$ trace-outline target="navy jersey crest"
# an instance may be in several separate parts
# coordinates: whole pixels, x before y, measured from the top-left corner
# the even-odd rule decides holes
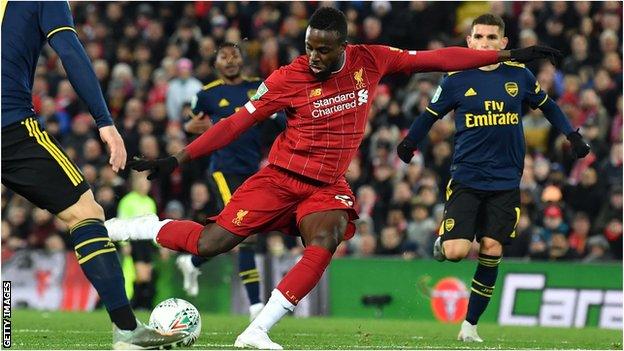
[[[533,108],[537,108],[546,102],[548,97],[530,71],[518,64],[506,63],[491,71],[485,71],[476,69],[449,74],[442,82],[426,111],[440,118],[455,109],[455,149],[451,171],[453,178],[464,185],[478,189],[491,190],[504,190],[518,187],[524,166],[525,142],[521,118],[523,104],[527,104]]]

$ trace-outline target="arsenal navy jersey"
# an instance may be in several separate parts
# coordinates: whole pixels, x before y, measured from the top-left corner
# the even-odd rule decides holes
[[[411,73],[418,70],[416,61],[417,51],[407,51],[380,45],[347,45],[345,63],[325,81],[319,81],[309,68],[306,55],[300,56],[291,63],[274,72],[260,85],[256,94],[245,106],[248,112],[258,120],[262,120],[279,110],[284,109],[287,117],[287,129],[278,136],[269,154],[269,162],[274,165],[315,180],[330,184],[344,175],[350,162],[362,140],[372,99],[379,82],[384,75],[399,72]]]

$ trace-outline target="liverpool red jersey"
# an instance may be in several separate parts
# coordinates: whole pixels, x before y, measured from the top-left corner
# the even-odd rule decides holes
[[[346,172],[349,162],[358,149],[365,129],[369,108],[379,82],[384,75],[397,72],[411,73],[421,70],[430,71],[444,68],[467,69],[497,62],[498,54],[494,51],[489,52],[458,48],[440,49],[449,51],[444,55],[435,56],[440,62],[433,60],[423,52],[420,57],[418,51],[408,51],[380,45],[347,45],[344,65],[324,81],[318,81],[309,68],[306,56],[300,56],[291,63],[272,73],[258,89],[256,94],[245,106],[245,112],[260,121],[283,109],[287,116],[287,129],[278,136],[269,154],[269,163],[312,179],[327,183],[333,183]],[[471,52],[460,59],[455,56]],[[192,148],[192,155],[200,154]]]

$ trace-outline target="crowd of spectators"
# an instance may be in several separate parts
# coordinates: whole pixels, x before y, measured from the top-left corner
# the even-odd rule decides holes
[[[505,256],[536,260],[573,260],[598,261],[622,258],[622,2],[424,2],[327,2],[71,2],[77,32],[91,59],[114,120],[125,141],[128,154],[156,158],[177,152],[192,139],[182,129],[192,95],[216,77],[211,62],[216,47],[223,41],[238,42],[246,54],[245,75],[266,78],[272,71],[304,53],[304,36],[308,18],[319,4],[338,6],[347,16],[350,43],[383,44],[412,49],[430,49],[464,44],[473,17],[489,11],[504,17],[510,47],[524,47],[540,43],[562,50],[565,58],[555,66],[545,61],[528,64],[545,91],[561,106],[575,129],[579,128],[593,149],[585,159],[575,160],[567,142],[545,119],[540,110],[526,110],[522,120],[527,138],[527,153],[521,185],[521,212],[514,244],[505,248]],[[346,176],[357,198],[357,236],[340,247],[338,254],[355,256],[398,255],[406,258],[429,257],[442,215],[445,188],[450,176],[454,126],[452,114],[434,124],[426,145],[407,166],[396,157],[395,148],[416,116],[423,111],[444,74],[440,73],[388,77],[377,91],[362,145]],[[33,92],[34,109],[47,131],[61,142],[70,157],[79,165],[108,217],[117,216],[120,199],[131,191],[128,171],[113,173],[93,120],[68,81],[57,55],[48,46],[38,63]],[[46,211],[38,209],[2,187],[2,249],[13,250],[26,247],[64,250],[67,246],[66,228]],[[203,220],[214,204],[207,184],[207,158],[178,169],[170,177],[152,182],[149,193],[162,217]],[[273,234],[268,246],[269,252],[284,253],[283,241]],[[273,140],[266,136],[265,153]]]

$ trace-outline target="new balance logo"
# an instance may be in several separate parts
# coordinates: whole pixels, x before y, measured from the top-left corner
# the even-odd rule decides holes
[[[358,106],[362,105],[367,103],[368,99],[368,90],[366,89],[362,89],[357,92],[358,98]]]
[[[467,97],[471,96],[475,96],[477,95],[476,91],[472,88],[470,88],[465,92],[464,96]]]

